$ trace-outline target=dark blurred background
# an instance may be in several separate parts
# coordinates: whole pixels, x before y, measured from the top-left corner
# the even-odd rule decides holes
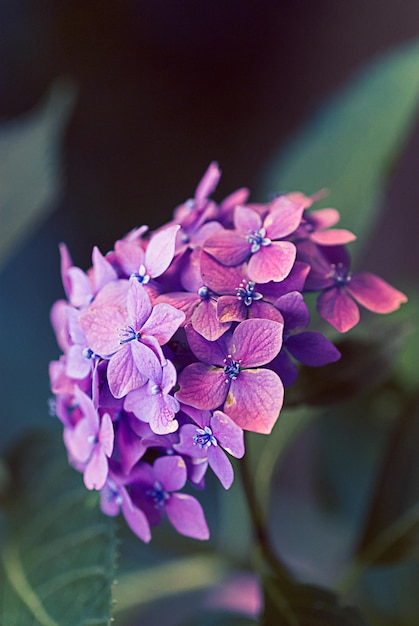
[[[132,228],[147,222],[152,229],[168,219],[174,206],[191,196],[209,161],[218,160],[223,173],[216,200],[241,185],[250,187],[256,200],[258,185],[272,155],[299,124],[358,68],[378,54],[419,35],[419,3],[415,0],[354,0],[347,2],[332,0],[223,1],[193,0],[124,0],[104,2],[96,0],[0,0],[0,122],[3,126],[22,118],[41,102],[56,79],[69,79],[77,91],[60,149],[62,187],[47,217],[20,243],[15,243],[0,272],[1,304],[1,336],[2,448],[24,428],[47,422],[49,394],[47,364],[59,354],[49,323],[49,309],[54,300],[63,296],[59,275],[58,242],[67,242],[76,265],[87,268],[94,243],[105,253],[119,237]],[[417,247],[419,192],[416,167],[419,160],[419,133],[417,129],[388,188],[375,246],[369,250],[364,266],[397,283],[401,276],[417,277],[419,264]]]

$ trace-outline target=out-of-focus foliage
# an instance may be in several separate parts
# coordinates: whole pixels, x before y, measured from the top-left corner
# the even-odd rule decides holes
[[[407,138],[418,108],[419,88],[419,44],[415,42],[379,59],[355,76],[351,82],[335,95],[331,95],[326,105],[283,147],[270,165],[263,186],[265,193],[300,189],[310,194],[325,188],[330,190],[330,196],[321,201],[322,206],[335,206],[340,210],[342,226],[355,232],[359,240],[365,242],[374,224],[383,190],[384,182],[394,167]]]
[[[52,209],[62,185],[63,176],[61,158],[61,146],[64,132],[76,99],[76,87],[72,81],[59,80],[53,83],[48,94],[34,110],[27,114],[10,122],[3,122],[0,126],[0,170],[1,174],[0,195],[0,265],[4,262],[9,255]]]
[[[111,587],[114,579],[116,549],[113,519],[103,516],[98,508],[96,495],[86,491],[79,475],[67,466],[63,447],[54,433],[44,433],[25,440],[10,456],[10,465],[14,479],[10,487],[10,497],[7,508],[9,515],[9,531],[1,551],[1,574],[4,580],[0,593],[0,623],[9,626],[68,626],[105,625],[109,623],[111,607]]]

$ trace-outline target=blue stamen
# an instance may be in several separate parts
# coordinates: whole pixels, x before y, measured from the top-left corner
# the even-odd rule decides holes
[[[96,356],[94,352],[89,348],[88,347],[83,349],[82,353],[85,358],[89,360]]]
[[[206,286],[201,286],[198,290],[198,292],[197,292],[201,299],[204,300],[208,299],[209,297],[210,292],[208,287]]]
[[[146,493],[153,499],[155,508],[158,509],[162,509],[164,506],[166,501],[170,498],[170,494],[164,490],[160,482],[156,481],[153,489],[149,489]]]
[[[266,228],[262,228],[256,231],[249,231],[249,234],[246,239],[247,243],[251,244],[251,253],[255,253],[263,246],[267,246],[272,243],[269,238],[265,237],[266,233]]]
[[[243,302],[246,306],[250,306],[254,300],[259,300],[263,298],[263,295],[255,291],[255,282],[243,280],[238,288],[235,289],[238,299]]]
[[[231,380],[236,380],[241,370],[240,365],[240,361],[235,361],[237,360],[232,359],[231,355],[228,355],[227,359],[224,359],[225,364],[224,370],[226,377],[225,382],[227,383]]]
[[[206,425],[204,429],[196,428],[197,434],[193,436],[193,441],[194,445],[198,445],[201,449],[204,447],[209,447],[212,445],[217,446],[218,444],[217,439],[213,436],[211,428]]]
[[[150,275],[146,274],[146,269],[144,265],[141,265],[138,273],[135,273],[131,274],[131,277],[136,279],[140,284],[144,285],[150,282]]]
[[[137,340],[139,341],[141,337],[141,333],[139,331],[135,331],[133,327],[131,326],[125,326],[125,328],[124,329],[120,329],[120,337],[126,337],[118,342],[122,345],[131,342],[129,341]]]

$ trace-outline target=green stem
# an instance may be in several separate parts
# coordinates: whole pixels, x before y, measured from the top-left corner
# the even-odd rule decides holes
[[[274,550],[267,530],[265,521],[261,506],[256,496],[254,485],[249,469],[248,461],[245,455],[239,462],[242,482],[245,495],[247,500],[250,518],[251,520],[256,541],[265,562],[279,578],[284,578],[292,581],[293,577],[288,568],[278,556]]]

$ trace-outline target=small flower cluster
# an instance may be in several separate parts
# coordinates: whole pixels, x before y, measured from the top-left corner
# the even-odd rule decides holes
[[[295,381],[298,371],[296,362],[314,367],[337,361],[341,354],[323,334],[307,329],[311,319],[302,294],[312,289],[320,292],[317,311],[339,331],[346,332],[360,320],[357,303],[381,314],[395,310],[406,299],[404,295],[371,273],[350,273],[346,244],[355,238],[349,231],[331,228],[340,219],[336,209],[309,210],[315,199],[299,193],[284,194],[265,204],[248,203],[248,191],[240,188],[218,204],[210,198],[221,176],[217,164],[212,162],[198,186],[194,197],[175,209],[172,221],[147,237],[147,226],[136,229],[120,240],[105,257],[94,247],[91,269],[86,273],[73,264],[66,246],[61,246],[61,273],[67,299],[56,302],[50,315],[63,356],[50,364],[51,389],[56,396],[56,413],[64,427],[64,439],[70,463],[83,474],[86,488],[100,490],[102,511],[112,517],[121,511],[132,530],[146,543],[151,538],[150,526],[158,524],[165,514],[179,533],[203,540],[210,536],[201,505],[192,495],[181,491],[188,482],[202,489],[208,465],[226,490],[233,484],[233,469],[226,453],[240,459],[244,454],[244,430],[269,434],[282,409],[284,389]]]

